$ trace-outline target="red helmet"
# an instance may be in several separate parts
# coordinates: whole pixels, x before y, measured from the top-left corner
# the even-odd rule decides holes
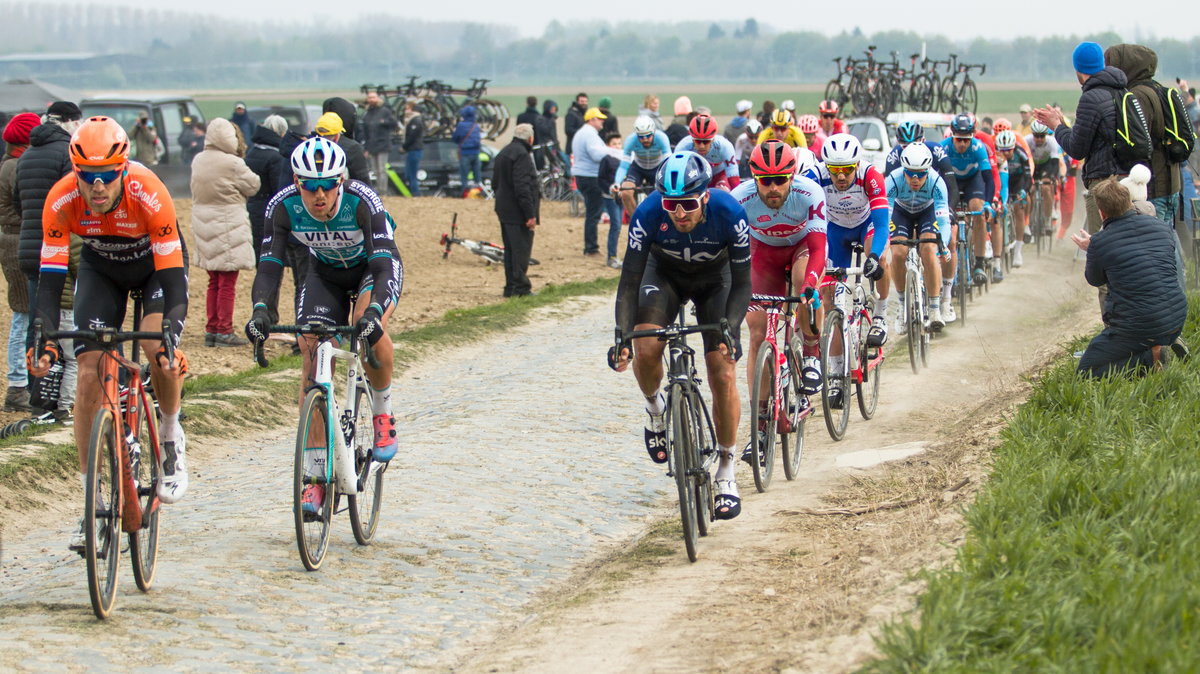
[[[88,119],[79,126],[72,136],[69,148],[70,159],[75,166],[100,166],[122,164],[128,161],[130,146],[126,132],[120,124],[112,118],[104,116],[96,116]]]
[[[791,147],[780,140],[770,139],[756,146],[751,153],[749,160],[749,167],[752,174],[756,176],[777,175],[790,175],[795,171],[796,161],[794,153]]]
[[[689,130],[691,137],[695,140],[708,140],[714,138],[717,133],[717,122],[710,116],[705,114],[701,114],[694,117],[689,124]]]
[[[799,117],[798,124],[800,131],[807,135],[818,133],[817,132],[820,127],[819,118],[815,115],[807,114]]]
[[[824,114],[828,113],[835,114],[839,112],[839,105],[835,100],[827,99],[820,101],[818,108],[819,113]]]

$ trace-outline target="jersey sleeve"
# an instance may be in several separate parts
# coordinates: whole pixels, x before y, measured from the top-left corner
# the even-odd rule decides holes
[[[882,255],[887,242],[889,211],[889,204],[883,178],[875,167],[869,166],[864,174],[863,183],[864,190],[869,201],[871,229],[874,233],[871,252],[877,256]]]
[[[937,224],[941,232],[948,232],[950,225],[948,191],[944,179],[938,175],[933,191],[933,198],[934,213]]]
[[[636,134],[631,134],[623,146],[625,156],[621,160],[614,178],[613,184],[620,186],[625,179],[632,161],[636,146],[641,144]]]
[[[78,220],[77,208],[80,197],[73,174],[68,174],[54,184],[46,198],[42,214],[42,241],[40,253],[40,271],[36,297],[31,299],[36,310],[32,318],[41,319],[46,327],[56,330],[59,326],[61,294],[64,288],[69,267],[71,223]]]
[[[364,238],[367,242],[367,264],[374,281],[371,297],[371,305],[376,307],[382,315],[390,305],[395,303],[400,295],[403,276],[403,269],[393,235],[392,225],[380,199],[367,185],[355,184],[349,187],[362,198],[359,203],[357,216]]]
[[[887,154],[885,161],[885,172],[890,178],[890,174],[896,169],[900,167],[900,156],[901,146],[897,145]]]
[[[622,266],[622,270],[617,292],[615,311],[616,326],[626,332],[633,329],[636,318],[639,288],[648,258],[651,239],[658,223],[651,220],[655,211],[661,211],[661,201],[657,192],[647,197],[635,210],[630,219],[626,252]]]
[[[257,271],[252,288],[251,297],[255,307],[266,307],[268,298],[274,296],[281,280],[286,257],[286,244],[291,231],[291,222],[283,200],[295,193],[295,186],[289,186],[278,193],[269,201],[264,218],[264,231]]]
[[[745,210],[742,205],[735,202],[731,211],[732,227],[729,260],[731,275],[731,286],[727,300],[725,316],[736,339],[748,308],[752,292],[751,279],[751,260],[749,238],[749,227]]]

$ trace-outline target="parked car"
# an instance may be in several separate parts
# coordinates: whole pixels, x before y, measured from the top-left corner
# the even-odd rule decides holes
[[[417,176],[422,196],[461,196],[463,190],[459,167],[459,149],[457,144],[448,138],[426,140]],[[499,152],[494,148],[484,143],[481,150],[482,177],[480,182],[485,186],[485,192],[489,193],[493,172],[492,158]],[[389,157],[389,163],[399,178],[403,180],[405,156],[398,138],[393,141],[393,147]],[[399,195],[399,190],[393,185],[389,193]]]
[[[954,115],[943,113],[915,112],[889,113],[885,120],[873,116],[855,117],[846,120],[848,131],[859,139],[863,146],[864,155],[881,173],[885,168],[886,155],[896,143],[896,129],[899,124],[906,121],[915,121],[923,126],[926,139],[939,143],[945,134]]]
[[[299,105],[289,106],[282,105],[264,106],[255,106],[247,109],[247,113],[256,124],[261,124],[266,117],[275,114],[280,115],[288,122],[289,130],[305,135],[310,133],[314,124],[321,114],[321,106],[301,103]]]
[[[84,98],[79,104],[85,118],[97,115],[110,116],[127,129],[132,128],[144,113],[155,123],[161,147],[157,165],[151,167],[164,183],[173,197],[190,197],[190,165],[183,162],[178,142],[186,125],[194,121],[204,122],[204,116],[199,107],[190,96],[135,96],[113,95]]]

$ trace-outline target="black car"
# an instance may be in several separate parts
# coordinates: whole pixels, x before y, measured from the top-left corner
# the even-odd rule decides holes
[[[449,196],[458,197],[462,195],[463,189],[460,177],[458,144],[447,138],[426,140],[422,157],[417,176],[422,196]],[[390,171],[396,175],[392,179],[392,186],[389,192],[394,195],[400,194],[395,180],[404,181],[405,154],[397,137],[389,157]],[[489,191],[492,179],[492,158],[497,154],[497,150],[483,143],[481,150],[482,178],[480,182],[485,186],[485,191]]]

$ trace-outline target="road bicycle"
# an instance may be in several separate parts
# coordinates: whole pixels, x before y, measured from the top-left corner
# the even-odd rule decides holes
[[[942,106],[942,111],[946,113],[955,114],[966,112],[974,115],[977,111],[978,99],[977,87],[970,75],[970,71],[977,68],[982,77],[986,71],[986,64],[973,64],[957,63],[957,54],[950,54],[949,74],[944,77],[939,88],[939,96]]]
[[[1052,250],[1055,233],[1052,227],[1051,218],[1044,214],[1045,204],[1045,196],[1041,187],[1049,184],[1052,195],[1056,188],[1053,180],[1046,178],[1041,178],[1035,182],[1031,191],[1030,220],[1030,230],[1035,240],[1036,251],[1039,258],[1044,248],[1048,255]]]
[[[320,568],[327,552],[333,515],[338,514],[341,497],[345,495],[353,535],[360,545],[370,545],[377,528],[382,503],[383,481],[388,463],[373,460],[374,432],[372,414],[372,390],[364,375],[361,360],[363,356],[373,369],[380,366],[365,338],[355,337],[354,326],[330,326],[311,322],[307,325],[271,325],[266,333],[285,333],[318,337],[313,373],[314,383],[307,391],[301,407],[296,439],[292,489],[294,522],[301,561],[307,570],[316,572]],[[322,485],[323,497],[315,512],[305,510],[303,500],[305,488],[311,485]],[[335,360],[347,361],[344,390],[337,391],[333,370]],[[256,342],[254,356],[260,366],[267,366],[262,342]],[[334,346],[349,337],[349,348]]]
[[[842,66],[842,56],[831,59],[836,63],[837,73],[836,77],[828,82],[824,91],[824,99],[835,101],[840,109],[851,99],[848,93],[849,84],[853,77],[853,72],[859,61],[851,57],[846,57],[846,66]]]
[[[457,237],[457,213],[453,213],[451,231],[442,235],[438,244],[443,247],[442,258],[447,259],[452,250],[452,245],[459,245],[476,255],[483,257],[489,263],[503,264],[504,252],[504,247],[487,241],[481,241]],[[537,259],[530,258],[528,264],[533,265],[541,264]]]
[[[935,243],[941,251],[940,237],[920,239],[891,239],[891,245],[902,245],[907,247],[905,266],[904,305],[901,309],[905,326],[911,368],[914,374],[919,374],[922,367],[927,367],[932,328],[928,319],[928,306],[929,300],[925,284],[924,263],[919,253],[919,243]]]
[[[751,463],[757,491],[765,492],[772,479],[777,440],[781,446],[786,480],[794,480],[797,475],[803,449],[805,421],[814,412],[808,395],[803,394],[801,336],[797,323],[799,314],[795,305],[811,299],[813,303],[808,311],[811,332],[817,333],[816,312],[819,307],[819,297],[753,294],[750,301],[762,304],[767,320],[765,337],[758,350],[754,365],[753,383],[750,394],[750,408],[755,419],[751,427]]]
[[[174,339],[169,321],[164,319],[161,332],[141,331],[120,331],[114,328],[75,330],[43,330],[41,319],[34,319],[33,336],[39,354],[47,339],[89,341],[101,347],[99,380],[102,390],[102,402],[93,419],[87,454],[84,517],[85,548],[82,553],[87,570],[89,594],[94,614],[101,619],[107,618],[114,607],[121,549],[120,532],[128,534],[130,556],[136,585],[143,592],[150,590],[156,574],[160,506],[157,488],[162,478],[159,465],[162,455],[155,402],[143,382],[141,365],[124,357],[119,350],[122,343],[137,340],[151,340],[165,344],[165,356],[170,362],[175,358]],[[140,322],[140,301],[135,299],[134,326]]]
[[[552,140],[545,143],[533,145],[531,150],[534,154],[540,193],[543,199],[553,201],[562,201],[567,200],[572,190],[568,167],[561,155],[556,144]]]
[[[715,518],[715,487],[711,469],[719,454],[711,416],[700,390],[700,383],[695,364],[695,351],[687,344],[686,336],[693,333],[715,332],[720,334],[727,347],[732,349],[733,341],[727,319],[715,324],[685,325],[682,308],[677,323],[662,328],[639,330],[624,333],[618,328],[616,334],[616,353],[628,347],[632,340],[651,336],[667,343],[664,355],[667,362],[667,422],[668,476],[673,477],[677,488],[684,542],[689,560],[693,562],[698,558],[698,536],[707,536],[709,523]]]
[[[972,211],[963,209],[955,210],[954,214],[958,229],[957,239],[955,243],[957,256],[954,289],[954,299],[958,301],[957,320],[964,326],[966,322],[967,301],[973,301],[977,293],[981,294],[990,283],[990,275],[983,270],[977,270],[973,267],[976,254],[973,243],[972,228],[969,223],[969,217],[982,216],[990,212],[990,208],[985,204],[983,209]],[[976,270],[982,273],[976,274]]]
[[[862,284],[862,259],[864,248],[860,242],[853,245],[854,266],[841,268],[826,268],[822,288],[833,286],[833,300],[829,305],[823,328],[820,334],[821,368],[825,381],[821,391],[824,418],[827,430],[834,441],[843,439],[848,425],[853,384],[853,394],[857,399],[860,412],[865,421],[873,417],[877,407],[881,365],[884,357],[883,348],[867,345],[867,339],[872,321],[871,310],[875,296],[873,286],[869,289]],[[835,364],[835,348],[842,357]],[[841,391],[835,395],[834,389]]]
[[[896,108],[906,107],[911,110],[922,111],[933,111],[936,103],[938,92],[938,80],[936,74],[931,73],[928,68],[928,59],[922,62],[920,70],[917,63],[921,54],[915,53],[910,55],[910,66],[907,70],[901,69],[897,66],[892,70],[895,74],[894,81],[897,103]]]
[[[888,86],[881,68],[881,64],[874,58],[874,51],[876,47],[872,45],[865,50],[866,58],[856,62],[854,70],[847,90],[857,115],[870,115],[882,117],[886,117],[885,107],[889,98]]]

